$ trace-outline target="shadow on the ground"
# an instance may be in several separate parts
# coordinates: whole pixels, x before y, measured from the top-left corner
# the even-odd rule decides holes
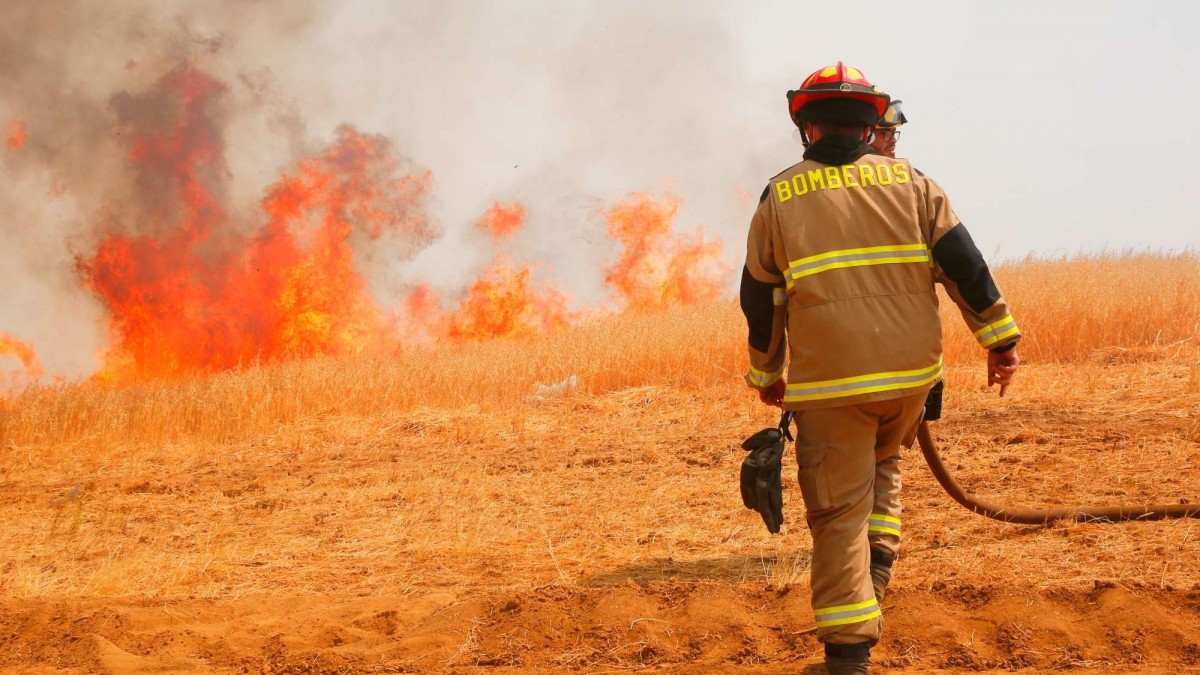
[[[676,581],[716,581],[732,583],[759,582],[773,584],[790,584],[799,581],[806,581],[811,558],[809,551],[798,551],[781,559],[775,555],[736,555],[721,557],[711,557],[692,560],[677,560],[673,558],[654,558],[631,563],[612,570],[604,571],[587,576],[580,580],[580,585],[594,587],[615,586],[633,581],[640,584],[647,584]]]

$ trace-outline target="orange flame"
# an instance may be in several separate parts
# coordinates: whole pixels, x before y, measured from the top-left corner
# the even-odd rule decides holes
[[[505,206],[495,202],[483,215],[477,223],[479,228],[491,234],[494,239],[500,239],[517,231],[523,226],[525,215],[525,209],[519,204],[515,203]]]
[[[19,149],[26,142],[26,132],[22,124],[16,121],[8,121],[5,127],[7,138],[6,143],[9,148],[13,150]]]
[[[430,345],[445,335],[447,331],[449,316],[442,308],[434,291],[426,284],[420,284],[404,299],[402,314],[405,320],[401,336],[403,343],[412,343],[424,345]]]
[[[720,296],[726,280],[727,268],[721,259],[722,249],[720,242],[705,240],[701,231],[688,235],[671,233],[680,204],[677,197],[668,194],[660,204],[646,194],[634,193],[607,211],[605,217],[609,234],[624,247],[617,261],[605,270],[605,283],[616,291],[624,307],[635,310],[651,310],[674,304],[687,304],[715,300]]]
[[[21,370],[8,373],[5,384],[6,389],[16,389],[23,378],[25,382],[33,382],[39,379],[43,373],[35,352],[32,346],[6,333],[0,333],[0,357],[9,356],[14,357],[21,363]]]
[[[108,307],[111,344],[102,355],[101,379],[124,382],[205,374],[260,362],[388,350],[406,344],[527,336],[573,324],[589,313],[571,311],[566,294],[533,280],[535,267],[498,257],[481,272],[458,304],[444,303],[428,286],[419,286],[394,313],[377,305],[355,263],[355,246],[385,237],[410,258],[437,236],[423,209],[432,180],[429,172],[410,172],[386,139],[341,126],[329,147],[299,162],[264,192],[260,225],[233,220],[226,196],[232,178],[225,162],[221,109],[228,87],[192,65],[183,65],[166,74],[147,93],[113,97],[131,169],[145,189],[131,230],[115,218],[104,222],[96,250],[75,260],[80,280]],[[621,245],[621,255],[604,273],[618,303],[595,311],[642,310],[711,300],[720,296],[726,275],[719,242],[705,240],[703,232],[674,233],[680,199],[635,193],[603,212],[610,235]],[[526,213],[522,205],[494,203],[476,222],[495,241],[521,230]]]
[[[429,343],[443,339],[470,341],[504,337],[522,337],[569,325],[576,317],[570,309],[567,297],[559,291],[531,282],[532,268],[526,265],[514,265],[507,257],[499,256],[487,266],[472,283],[456,309],[449,311],[442,310],[443,303],[427,285],[420,285],[405,299],[403,314],[406,319],[404,334],[407,341]],[[508,206],[495,204],[486,211],[477,222],[478,226],[493,233],[494,239],[519,229],[524,217],[524,207],[515,203]]]
[[[495,260],[471,286],[461,306],[449,319],[447,334],[454,340],[479,340],[497,337],[520,337],[567,326],[573,318],[565,295],[550,288],[531,286],[530,279],[531,268],[524,266],[513,266],[506,258],[502,257]]]
[[[342,127],[333,146],[301,164],[268,190],[263,202],[268,222],[248,239],[234,228],[220,199],[228,180],[215,110],[226,87],[194,67],[183,66],[161,79],[154,94],[178,111],[170,129],[129,129],[130,159],[138,171],[166,177],[180,209],[177,218],[162,234],[130,236],[110,231],[92,256],[77,258],[76,267],[84,283],[109,307],[112,344],[99,377],[119,381],[181,376],[232,368],[242,365],[326,354],[357,353],[380,345],[391,333],[392,319],[376,306],[354,264],[350,239],[356,234],[375,239],[388,229],[403,234],[410,255],[433,239],[433,230],[419,208],[429,186],[429,173],[404,176],[387,140]]]

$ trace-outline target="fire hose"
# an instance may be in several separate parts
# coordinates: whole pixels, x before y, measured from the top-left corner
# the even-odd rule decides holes
[[[1060,520],[1072,520],[1078,522],[1118,522],[1140,520],[1156,520],[1180,518],[1200,518],[1200,504],[1091,507],[1070,507],[1043,509],[1011,508],[987,502],[968,494],[954,479],[943,462],[926,421],[922,421],[918,429],[918,441],[925,459],[939,484],[952,499],[972,512],[985,517],[1009,523],[1041,525]]]

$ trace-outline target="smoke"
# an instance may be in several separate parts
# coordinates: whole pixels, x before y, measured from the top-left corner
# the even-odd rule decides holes
[[[365,27],[326,27],[330,42],[364,44],[363,50],[343,59],[383,62],[373,68],[383,78],[343,78],[330,98],[335,104],[375,99],[384,113],[376,124],[438,177],[439,217],[447,224],[448,236],[411,266],[391,268],[400,276],[409,275],[451,288],[459,286],[486,255],[457,236],[456,224],[472,221],[494,201],[519,201],[527,207],[526,228],[511,245],[522,256],[539,261],[575,298],[592,305],[607,293],[597,268],[620,255],[599,214],[631,192],[676,193],[684,200],[677,225],[683,229],[704,226],[734,252],[743,247],[749,205],[737,199],[737,190],[757,192],[777,167],[763,167],[756,151],[764,142],[787,142],[786,132],[778,139],[753,139],[748,122],[762,105],[735,95],[744,90],[740,58],[717,7],[709,3],[505,3],[447,2],[397,19],[378,32]],[[341,68],[356,69],[346,61],[337,60]]]
[[[0,147],[0,165],[7,179],[0,184],[0,243],[9,254],[0,274],[0,329],[34,345],[46,371],[74,378],[97,370],[97,355],[107,343],[104,309],[83,285],[75,271],[75,257],[96,248],[104,228],[151,228],[172,222],[174,202],[165,198],[164,175],[130,171],[123,129],[169,124],[173,100],[138,100],[154,81],[185,62],[202,62],[223,78],[238,80],[243,40],[266,36],[262,30],[237,37],[237,26],[264,26],[264,7],[255,3],[229,3],[217,8],[204,3],[97,3],[68,1],[52,3],[18,2],[0,4],[0,77],[7,93],[0,101],[0,121],[5,121],[9,143]],[[241,146],[237,162],[215,169],[224,174],[247,173],[246,158],[258,166],[258,177],[267,175],[262,156],[277,166],[295,135],[254,133],[253,126],[277,126],[287,117],[286,107],[265,105],[262,86],[236,86],[228,107],[213,119],[234,121],[223,141]],[[306,4],[289,2],[271,12],[278,20],[273,40],[299,34],[313,17]],[[253,80],[252,58],[247,54],[245,79]],[[20,128],[21,143],[13,144],[13,130]],[[269,49],[271,44],[256,43],[254,48]]]
[[[89,3],[81,0],[51,3],[15,2],[0,6],[0,78],[7,86],[0,108],[6,143],[0,145],[0,165],[9,179],[0,186],[0,246],[17,253],[0,273],[0,330],[34,345],[45,371],[74,378],[97,370],[97,356],[110,346],[107,309],[81,280],[75,261],[93,254],[112,233],[146,237],[185,219],[170,166],[129,168],[132,156],[155,157],[154,150],[130,142],[133,130],[166,144],[182,110],[179,96],[164,96],[155,87],[165,75],[185,66],[201,69],[223,88],[193,130],[215,125],[203,148],[215,148],[212,161],[199,163],[195,179],[223,210],[232,232],[251,236],[261,222],[263,193],[305,157],[318,156],[344,124],[385,137],[414,170],[432,171],[427,217],[444,235],[427,248],[415,252],[406,237],[386,231],[355,251],[376,301],[403,313],[417,287],[443,295],[467,292],[485,277],[504,285],[531,275],[557,317],[568,316],[565,297],[591,307],[606,299],[605,270],[622,256],[621,243],[608,237],[605,213],[631,192],[645,191],[673,205],[669,192],[681,199],[673,225],[686,231],[699,226],[737,257],[750,207],[745,195],[772,172],[755,161],[765,140],[748,137],[753,107],[729,94],[740,90],[738,56],[715,8],[704,3],[445,3],[169,2]],[[524,222],[497,242],[479,230],[480,217],[497,204],[523,208]],[[499,253],[519,266],[511,275],[494,267]],[[195,143],[206,131],[177,141]]]

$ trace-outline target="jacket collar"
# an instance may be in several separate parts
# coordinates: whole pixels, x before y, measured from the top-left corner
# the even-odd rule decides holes
[[[833,135],[824,137],[810,145],[806,150],[803,156],[806,161],[810,159],[827,165],[842,165],[852,163],[863,156],[872,152],[872,147],[855,137],[840,135]]]

